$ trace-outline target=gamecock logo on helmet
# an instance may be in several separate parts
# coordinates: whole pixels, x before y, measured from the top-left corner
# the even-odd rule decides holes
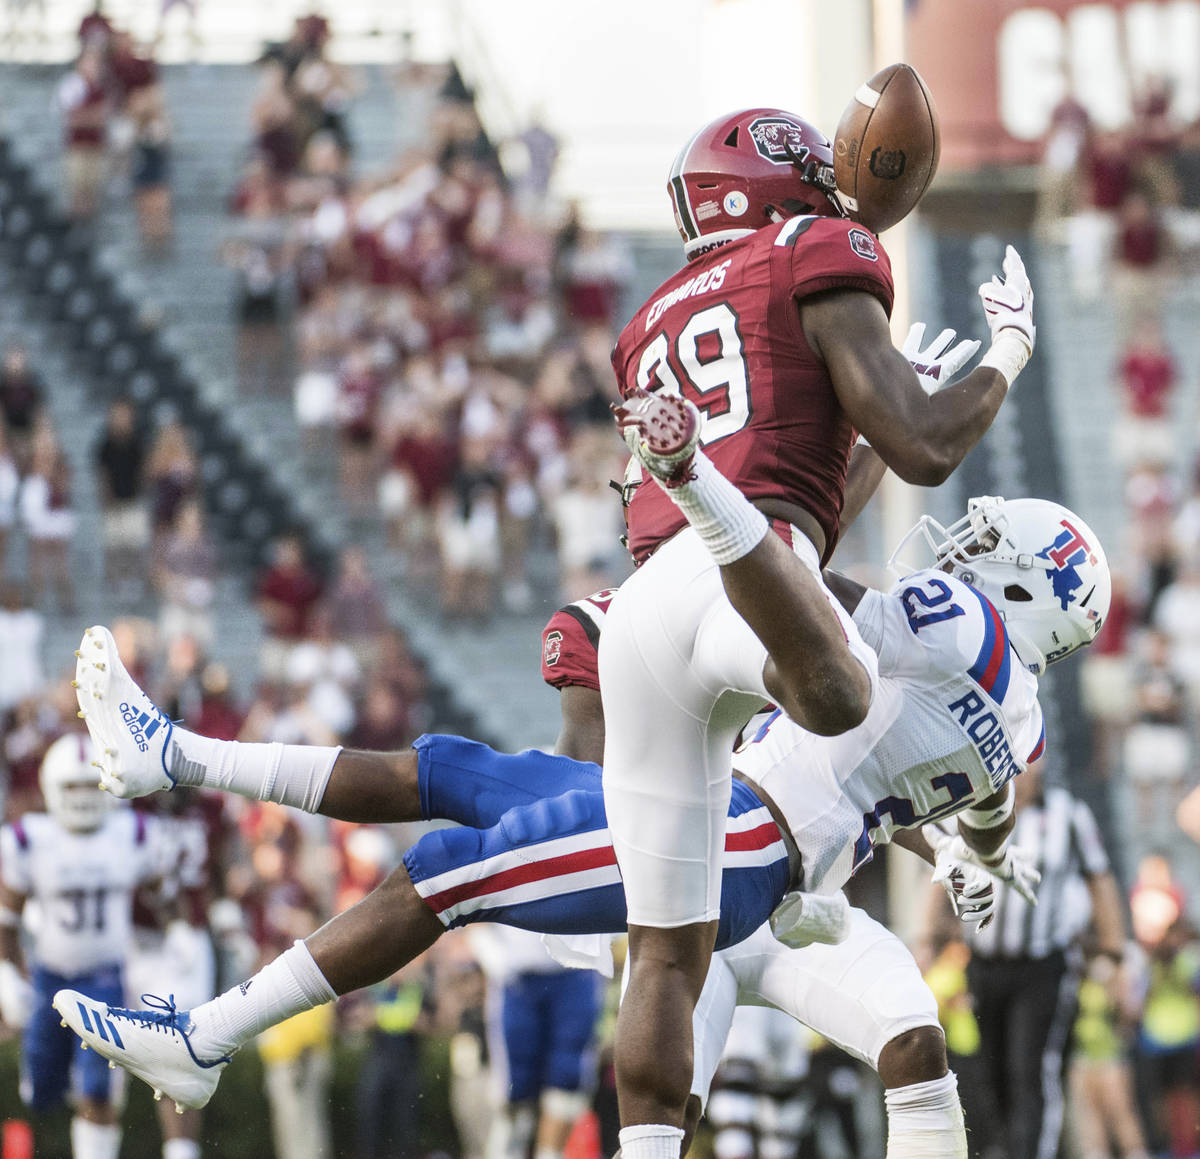
[[[544,643],[543,663],[547,667],[555,667],[560,660],[563,637],[560,631],[554,630],[547,634]]]
[[[899,178],[904,172],[906,165],[906,155],[902,149],[886,150],[881,147],[873,151],[869,160],[869,167],[872,174],[882,180],[893,180]]]
[[[793,122],[779,117],[755,119],[748,128],[759,155],[774,163],[789,165],[796,161],[803,161],[810,151],[803,139],[803,129]]]

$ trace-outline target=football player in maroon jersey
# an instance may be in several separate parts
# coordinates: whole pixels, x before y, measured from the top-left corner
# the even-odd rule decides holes
[[[615,412],[634,456],[628,542],[641,567],[619,590],[608,612],[599,669],[606,727],[604,799],[628,898],[631,976],[617,1025],[616,1061],[624,1159],[677,1159],[690,1072],[692,1011],[707,970],[718,916],[733,737],[757,706],[769,699],[811,732],[833,736],[859,724],[869,708],[875,676],[874,658],[822,583],[819,568],[836,546],[848,458],[857,431],[903,480],[929,486],[943,481],[987,429],[1033,346],[1032,292],[1018,256],[1009,248],[1004,275],[980,288],[994,342],[978,366],[951,389],[939,389],[975,350],[970,342],[948,350],[944,335],[913,362],[893,346],[888,323],[894,295],[890,264],[868,221],[847,219],[834,183],[831,144],[813,125],[778,109],[752,109],[715,120],[689,139],[673,165],[668,187],[689,262],[653,294],[622,332],[612,357],[624,403]]]

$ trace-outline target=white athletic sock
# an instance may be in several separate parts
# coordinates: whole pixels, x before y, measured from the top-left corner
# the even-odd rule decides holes
[[[231,1054],[264,1030],[296,1014],[334,1000],[337,996],[320,970],[304,942],[297,940],[292,947],[271,962],[251,978],[190,1012],[193,1027],[189,1037],[196,1055],[206,1061]]]
[[[121,1140],[121,1127],[116,1124],[99,1124],[78,1116],[71,1119],[70,1132],[73,1159],[118,1159]]]
[[[340,748],[226,741],[203,737],[176,726],[172,736],[169,763],[171,775],[181,784],[221,790],[263,801],[273,801],[312,813],[318,810]]]
[[[185,1138],[176,1138],[163,1141],[162,1159],[201,1159],[202,1149],[199,1141]]]
[[[684,1134],[684,1130],[666,1125],[637,1125],[621,1129],[619,1133],[620,1151],[622,1159],[680,1159],[681,1144]]]
[[[692,464],[691,479],[678,486],[664,489],[687,518],[719,565],[729,564],[749,553],[769,532],[769,521],[713,464],[701,451],[697,450]]]
[[[885,1090],[885,1101],[888,1122],[887,1159],[967,1159],[968,1151],[965,1126],[954,1073],[949,1072],[941,1079]]]

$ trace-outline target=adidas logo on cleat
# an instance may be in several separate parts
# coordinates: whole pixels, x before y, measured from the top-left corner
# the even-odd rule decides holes
[[[140,711],[126,702],[122,702],[119,707],[123,719],[140,752],[148,751],[150,741],[161,725],[161,720],[151,717],[148,713]]]

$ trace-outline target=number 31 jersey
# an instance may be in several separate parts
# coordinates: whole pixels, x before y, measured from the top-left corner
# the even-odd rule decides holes
[[[751,499],[772,497],[796,503],[812,514],[825,532],[827,557],[836,543],[852,434],[851,423],[839,404],[826,367],[808,345],[800,324],[797,301],[812,294],[839,289],[863,291],[875,296],[890,315],[894,290],[888,257],[874,237],[853,223],[835,218],[804,216],[763,228],[694,260],[660,287],[621,332],[612,358],[622,396],[637,388],[681,393],[695,403],[703,415],[701,443],[720,471]],[[636,488],[627,513],[630,551],[639,563],[686,523],[678,508],[657,485],[649,481]]]
[[[123,807],[109,812],[97,829],[86,833],[68,830],[47,814],[31,813],[0,829],[0,878],[7,887],[29,898],[35,964],[69,978],[124,962],[129,952],[132,934],[132,893],[138,885],[161,875],[163,855],[153,819]]]
[[[887,592],[867,591],[853,616],[865,640],[879,654],[879,685],[865,722],[839,737],[814,737],[777,713],[769,717],[734,758],[734,766],[766,790],[781,808],[802,854],[805,890],[832,893],[898,829],[910,829],[960,811],[993,794],[1043,752],[1045,736],[1035,677],[1020,664],[996,608],[974,588],[940,571],[920,571]]]

